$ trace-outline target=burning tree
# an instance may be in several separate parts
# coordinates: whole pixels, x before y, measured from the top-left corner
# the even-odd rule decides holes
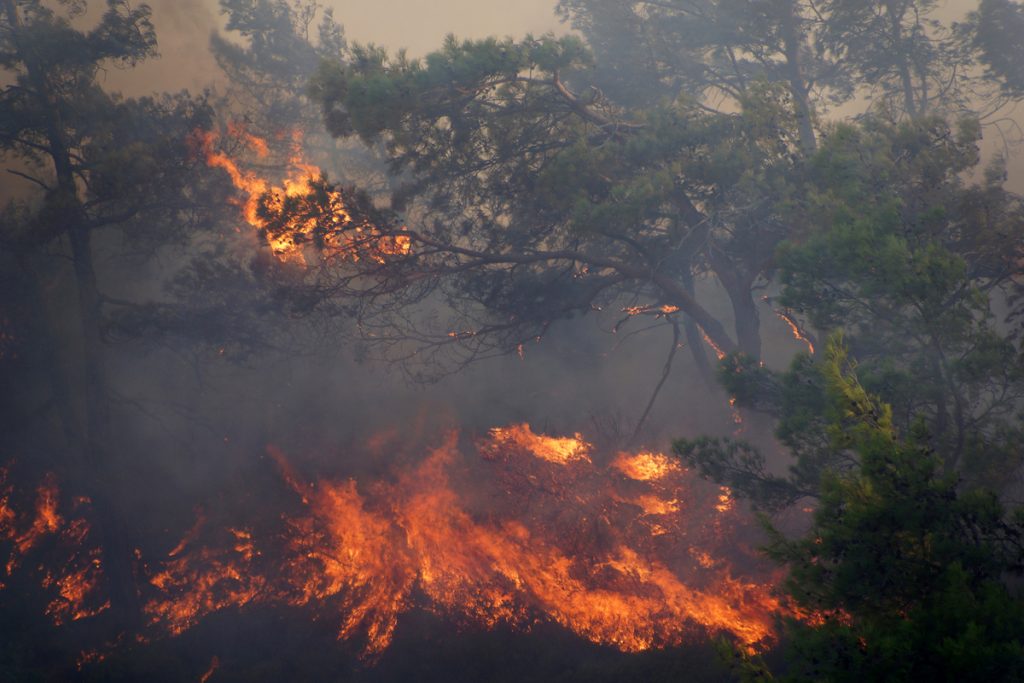
[[[355,45],[344,63],[324,64],[310,86],[332,134],[384,148],[397,187],[379,229],[411,244],[404,258],[360,265],[309,284],[312,303],[342,297],[366,339],[385,357],[409,363],[417,377],[431,377],[477,359],[504,353],[524,353],[559,320],[598,314],[614,332],[633,319],[649,319],[672,338],[666,371],[683,339],[706,377],[712,374],[706,346],[719,355],[735,352],[761,359],[762,289],[773,299],[779,244],[806,239],[815,227],[814,155],[829,128],[819,116],[828,106],[873,91],[880,119],[966,113],[970,98],[985,92],[987,107],[1001,104],[992,80],[965,76],[978,53],[967,49],[968,26],[956,33],[927,16],[931,6],[813,8],[802,3],[784,3],[760,13],[718,2],[696,8],[674,4],[581,2],[562,2],[562,12],[584,31],[590,46],[574,37],[459,42],[453,38],[422,62]],[[865,15],[874,11],[889,19],[889,34],[874,22],[867,33],[855,32]],[[628,64],[643,76],[628,87],[614,74]],[[722,286],[730,312],[720,310],[708,281]],[[805,337],[804,323],[780,310],[797,337]],[[641,65],[617,61],[642,52],[653,56]],[[857,79],[869,79],[878,89],[853,87]],[[894,40],[907,49],[894,51],[886,47]]]
[[[0,1],[0,61],[16,82],[4,90],[0,145],[35,195],[7,212],[0,275],[15,286],[0,315],[0,369],[11,384],[28,379],[38,400],[5,403],[3,444],[42,445],[56,453],[56,474],[11,475],[22,463],[0,466],[0,542],[10,551],[0,583],[38,569],[45,613],[58,625],[117,616],[129,642],[184,636],[215,612],[290,608],[323,620],[364,659],[379,656],[396,638],[403,615],[419,609],[471,627],[526,630],[553,623],[589,642],[631,653],[679,645],[690,636],[724,634],[748,654],[775,643],[774,613],[791,614],[793,634],[812,652],[821,634],[839,638],[852,660],[870,651],[885,629],[919,625],[967,602],[1011,655],[1015,604],[1000,612],[999,572],[1018,569],[1020,528],[991,497],[961,496],[960,483],[1006,483],[1019,468],[1020,407],[1024,394],[1019,332],[1022,207],[995,163],[977,184],[979,117],[954,123],[976,85],[1020,96],[995,15],[1019,19],[1017,5],[988,2],[955,34],[929,21],[930,3],[635,3],[565,0],[559,6],[587,38],[456,41],[421,61],[346,42],[328,14],[311,41],[316,2],[225,0],[220,4],[245,44],[214,39],[214,51],[242,108],[215,125],[207,101],[184,96],[130,101],[107,93],[96,82],[103,64],[130,66],[156,51],[148,8],[114,0],[92,31],[73,28],[83,2]],[[213,358],[241,359],[279,333],[294,355],[300,320],[313,321],[335,345],[354,329],[375,352],[427,380],[494,354],[525,354],[559,322],[591,314],[613,332],[644,319],[672,340],[655,398],[684,342],[708,378],[713,350],[735,403],[779,418],[778,438],[795,456],[790,476],[775,475],[755,445],[735,440],[680,441],[676,460],[658,452],[621,452],[516,424],[423,447],[386,472],[373,447],[351,449],[375,477],[303,476],[277,448],[267,449],[280,474],[252,496],[274,500],[260,516],[220,525],[202,507],[180,540],[163,533],[130,545],[121,497],[130,442],[118,436],[109,342],[155,337],[177,352],[203,341]],[[773,513],[812,497],[821,505],[807,540],[773,537],[773,553],[794,569],[796,609],[773,590],[776,577],[748,553],[757,538],[737,501],[742,497]],[[311,99],[334,137],[362,140],[388,160],[390,175],[376,196],[328,180]],[[767,299],[808,349],[785,375],[764,367],[761,322]],[[173,244],[186,262],[154,299],[135,298],[151,256]],[[830,125],[820,118],[827,106],[850,99],[857,79],[871,81],[876,106],[854,123]],[[822,360],[807,326],[845,329],[865,390],[835,344]],[[890,553],[912,576],[888,602],[892,575],[869,561]],[[267,422],[294,417],[264,383]],[[962,649],[974,641],[943,620],[944,632]],[[69,306],[75,325],[61,326],[49,310]],[[69,559],[61,566],[31,560],[49,551]],[[202,680],[232,665],[214,656]],[[217,423],[218,450],[231,440]],[[959,561],[964,572],[934,568]]]

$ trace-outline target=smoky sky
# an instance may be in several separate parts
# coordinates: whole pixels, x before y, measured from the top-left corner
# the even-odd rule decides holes
[[[555,17],[555,0],[323,0],[320,5],[333,9],[336,20],[343,25],[349,41],[383,46],[392,51],[405,48],[410,56],[420,57],[439,47],[447,34],[463,38],[480,38],[491,36],[519,38],[527,34],[564,33],[572,30]],[[146,62],[130,70],[110,70],[103,76],[104,86],[131,95],[148,95],[155,91],[199,90],[224,84],[223,75],[218,69],[209,48],[210,33],[224,30],[224,20],[217,0],[149,0],[158,34],[160,57]],[[972,0],[948,0],[939,3],[937,16],[944,21],[958,21],[978,5]],[[1024,164],[1017,155],[1010,155],[1010,190],[1024,191]],[[1007,152],[1001,134],[990,129],[981,145],[986,157]],[[864,103],[856,101],[830,114],[839,117],[858,112]],[[999,112],[1003,120],[1019,120],[1019,112]],[[102,3],[93,3],[90,15],[97,17]]]
[[[448,33],[463,38],[482,38],[490,35],[520,37],[526,34],[563,33],[568,30],[553,14],[556,0],[376,0],[323,0],[322,6],[333,9],[336,20],[344,26],[348,41],[381,45],[392,51],[405,48],[411,57],[422,56],[437,48]],[[107,75],[107,83],[132,95],[148,94],[155,89],[174,91],[184,89],[195,91],[219,82],[221,78],[209,49],[210,32],[224,28],[217,0],[149,0],[159,41],[160,58],[143,64],[128,72],[114,72]],[[92,14],[98,14],[101,3],[94,3]]]

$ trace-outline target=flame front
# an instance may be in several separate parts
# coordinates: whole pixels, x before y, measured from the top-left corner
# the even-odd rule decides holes
[[[153,625],[178,634],[212,611],[252,603],[282,603],[336,614],[339,639],[360,639],[365,656],[374,657],[388,648],[403,613],[419,605],[462,623],[487,628],[503,623],[523,629],[541,621],[555,622],[586,639],[630,652],[677,644],[693,633],[726,634],[752,650],[773,641],[773,614],[781,609],[767,581],[737,578],[721,550],[741,522],[728,491],[705,485],[674,461],[659,453],[619,454],[606,468],[592,462],[592,446],[581,438],[536,435],[527,424],[493,429],[475,447],[491,469],[490,494],[504,499],[485,506],[472,503],[475,492],[454,482],[468,464],[453,433],[418,465],[396,475],[394,481],[362,488],[354,481],[305,483],[289,468],[285,477],[303,500],[304,514],[288,518],[280,539],[264,539],[265,549],[277,543],[281,561],[272,567],[261,561],[268,556],[246,533],[231,531],[236,542],[217,545],[219,550],[180,544],[149,581],[158,594],[145,607]]]
[[[660,453],[642,452],[636,454],[620,453],[612,465],[629,478],[641,481],[656,481],[672,474],[679,473],[681,469],[679,464]]]

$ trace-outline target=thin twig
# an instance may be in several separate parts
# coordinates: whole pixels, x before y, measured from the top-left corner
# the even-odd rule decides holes
[[[680,331],[678,321],[672,320],[673,334],[672,346],[663,369],[662,375],[653,392],[644,411],[638,421],[633,434],[630,440],[631,444],[636,442],[662,388],[670,375],[674,358],[679,347]]]

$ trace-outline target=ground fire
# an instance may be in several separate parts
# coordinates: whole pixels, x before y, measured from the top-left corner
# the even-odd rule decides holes
[[[491,430],[475,440],[451,431],[415,463],[380,481],[304,481],[280,449],[268,446],[283,485],[298,501],[300,513],[282,513],[279,529],[257,535],[241,519],[235,527],[215,528],[201,512],[165,557],[138,557],[146,624],[135,640],[179,636],[216,611],[268,604],[291,605],[336,622],[338,639],[356,642],[369,662],[387,649],[403,614],[416,607],[436,612],[474,629],[504,625],[526,630],[541,622],[553,622],[592,642],[631,652],[676,645],[696,636],[724,634],[752,651],[774,642],[773,618],[783,607],[772,591],[772,576],[752,558],[750,521],[734,504],[728,490],[705,483],[673,459],[656,452],[603,454],[577,434],[568,438],[538,434],[526,423]],[[89,546],[86,519],[65,520],[53,477],[46,477],[34,510],[19,513],[3,498],[4,535],[14,543],[7,573],[47,534],[72,539],[71,562],[62,562],[59,549],[45,555],[62,574],[40,563],[42,586],[55,595],[48,612],[56,624],[92,616],[107,606],[99,600],[100,566]]]
[[[525,630],[545,622],[559,625],[588,641],[630,652],[678,645],[691,638],[723,634],[752,652],[774,643],[774,618],[784,608],[773,592],[774,577],[755,555],[756,533],[727,488],[706,484],[674,459],[653,451],[602,453],[578,433],[569,436],[545,435],[522,423],[493,428],[474,439],[453,431],[422,451],[421,457],[378,482],[305,478],[292,464],[286,449],[267,446],[283,487],[295,498],[299,510],[282,511],[278,529],[257,531],[242,518],[220,528],[199,508],[193,523],[161,558],[135,551],[135,573],[145,621],[138,633],[119,640],[141,642],[181,635],[215,612],[259,605],[287,605],[336,622],[338,639],[357,643],[365,660],[372,661],[387,649],[404,614],[414,609],[430,610],[471,628],[491,629],[500,625]],[[249,170],[221,149],[220,136],[197,132],[192,144],[208,165],[228,173],[244,220],[285,267],[314,268],[319,259],[382,262],[410,254],[413,245],[401,227],[387,234],[349,207],[344,192],[329,185],[301,155],[301,134],[290,135],[285,146],[291,150],[279,184]],[[0,537],[12,547],[4,572],[10,577],[26,557],[38,562],[38,585],[52,598],[46,611],[55,626],[95,616],[106,609],[99,546],[90,539],[89,500],[62,501],[55,476],[46,474],[31,510],[14,510],[5,470],[0,470]],[[269,143],[231,125],[224,141],[260,161],[269,158]],[[625,308],[627,315],[672,315],[676,306]],[[83,652],[80,662],[100,661],[105,652]],[[211,677],[220,664],[215,657],[203,679]]]

